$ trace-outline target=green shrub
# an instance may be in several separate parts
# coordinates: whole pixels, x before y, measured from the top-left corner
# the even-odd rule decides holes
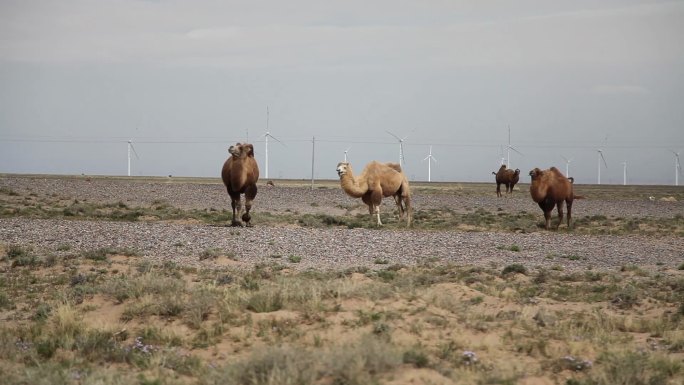
[[[413,348],[404,352],[403,357],[403,363],[413,365],[419,368],[427,367],[429,364],[429,359],[426,353],[420,349]]]
[[[283,297],[280,291],[276,288],[265,288],[267,289],[262,289],[251,294],[246,301],[246,308],[251,311],[258,313],[265,313],[279,310],[283,308]]]
[[[515,274],[520,274],[527,275],[527,269],[521,264],[512,264],[507,266],[502,270],[502,271],[501,275],[506,276],[506,275]]]

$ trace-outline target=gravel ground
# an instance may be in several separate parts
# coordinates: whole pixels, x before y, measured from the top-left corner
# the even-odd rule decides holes
[[[105,247],[136,249],[144,258],[156,261],[172,261],[184,265],[213,267],[220,265],[249,269],[256,263],[277,261],[295,270],[314,268],[337,270],[356,266],[383,267],[378,262],[412,265],[428,259],[459,264],[503,267],[512,263],[521,263],[530,268],[561,266],[567,271],[616,269],[629,263],[645,267],[675,268],[684,262],[684,238],[665,234],[658,236],[623,235],[595,236],[568,233],[542,232],[530,233],[434,231],[280,227],[231,228],[205,225],[150,222],[123,222],[0,218],[0,243],[30,245],[36,249],[57,254],[65,254]],[[229,202],[223,186],[217,183],[175,183],[171,181],[146,181],[118,179],[48,178],[1,176],[0,186],[17,192],[97,202],[126,202],[129,206],[148,205],[158,199],[180,208],[226,208]],[[350,199],[338,188],[271,187],[261,185],[253,210],[276,212],[292,211],[300,213],[341,213],[360,204],[360,200]],[[524,187],[512,197],[497,199],[492,186],[492,194],[413,194],[414,207],[464,211],[479,207],[493,211],[518,212],[522,210],[542,214],[529,198]],[[671,217],[684,212],[683,202],[671,202],[628,200],[582,200],[575,203],[575,215],[612,215],[626,217]],[[219,248],[233,254],[237,261],[207,259],[200,262],[199,254],[210,248]],[[287,258],[292,255],[301,256],[301,263],[291,263]],[[69,251],[57,252],[58,246],[67,244],[72,247]],[[514,244],[519,246],[520,252],[504,250]],[[389,199],[384,205],[387,211],[393,202]]]

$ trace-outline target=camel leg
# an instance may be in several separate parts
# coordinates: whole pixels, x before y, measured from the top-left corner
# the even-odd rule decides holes
[[[242,224],[238,218],[239,218],[242,210],[242,203],[239,195],[237,195],[237,198],[232,198],[231,201],[233,216],[231,224],[231,226],[242,226]]]
[[[402,203],[402,199],[401,195],[393,195],[393,197],[397,206],[399,214],[399,219],[402,220],[404,215],[405,210],[403,205]]]
[[[497,187],[496,191],[497,193],[497,197],[501,197],[501,193],[500,188],[501,184],[499,183],[497,183]]]
[[[372,209],[375,214],[376,214],[377,218],[377,222],[378,226],[379,226],[383,225],[380,219],[380,209],[379,207],[381,203],[382,199],[382,192],[380,191],[374,190],[376,191],[372,191],[369,197],[369,201],[371,202]]]
[[[538,203],[544,214],[545,220],[545,227],[547,230],[551,228],[550,227],[551,213],[554,207],[555,203],[555,202],[549,199],[544,200]]]
[[[566,200],[567,212],[567,224],[568,228],[571,228],[571,211],[573,202],[571,199],[567,199],[569,200]]]
[[[404,196],[403,199],[406,209],[405,208],[407,215],[407,226],[408,228],[411,224],[412,216],[412,210],[410,201],[410,197],[407,195],[408,196]]]
[[[245,212],[242,216],[242,219],[245,223],[247,227],[252,227],[250,212],[252,206],[252,202],[256,196],[257,190],[256,184],[248,188],[245,193]]]
[[[555,228],[558,229],[560,225],[563,221],[563,215],[564,217],[563,211],[564,201],[562,200],[556,203],[558,214],[559,220]]]
[[[233,191],[228,186],[227,191],[229,196],[231,200],[232,214],[233,214],[231,222],[231,226],[240,226],[242,225],[238,219],[240,214],[241,208],[240,194]]]

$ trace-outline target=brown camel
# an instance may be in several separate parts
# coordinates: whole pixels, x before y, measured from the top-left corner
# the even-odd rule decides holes
[[[252,202],[257,194],[257,183],[259,176],[259,169],[254,156],[253,144],[245,144],[237,143],[229,148],[230,157],[225,162],[222,169],[222,179],[230,197],[233,214],[231,226],[243,226],[239,219],[242,208],[241,199],[240,194],[245,194],[245,212],[241,217],[247,227],[252,227],[250,212]]]
[[[406,212],[407,218],[407,226],[410,226],[412,217],[412,209],[410,201],[410,190],[408,181],[399,164],[393,163],[382,163],[373,161],[366,165],[361,174],[357,177],[354,176],[350,163],[344,162],[340,162],[337,166],[337,172],[340,178],[341,186],[348,195],[355,198],[360,198],[368,206],[370,215],[376,214],[377,218],[377,225],[381,227],[380,212],[379,207],[383,197],[393,197],[398,208],[401,220]]]
[[[506,188],[506,194],[513,193],[513,187],[518,183],[519,179],[520,169],[511,170],[513,169],[507,169],[507,165],[501,165],[501,166],[498,172],[491,172],[495,175],[495,179],[497,184],[497,196],[500,197],[502,196],[500,189],[501,184],[504,184]]]
[[[558,210],[559,222],[555,227],[557,230],[563,220],[563,204],[567,204],[567,222],[568,228],[571,228],[571,216],[573,199],[581,199],[584,197],[574,195],[572,178],[566,178],[555,166],[547,170],[540,170],[538,167],[530,171],[531,181],[530,192],[533,200],[538,203],[544,213],[546,229],[550,229],[551,212],[556,205]]]

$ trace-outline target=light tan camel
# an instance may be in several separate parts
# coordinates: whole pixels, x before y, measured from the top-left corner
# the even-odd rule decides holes
[[[252,202],[257,194],[257,183],[259,176],[259,169],[256,161],[254,155],[253,145],[246,143],[237,143],[229,148],[230,157],[225,162],[222,169],[222,179],[230,197],[233,214],[231,226],[243,226],[239,219],[242,211],[241,194],[245,194],[245,212],[241,217],[247,227],[252,227],[250,212]]]
[[[571,218],[573,199],[583,199],[583,197],[574,195],[572,178],[566,178],[555,166],[547,170],[540,170],[538,167],[530,171],[531,181],[530,192],[533,200],[538,203],[544,213],[546,229],[550,229],[551,212],[556,205],[558,210],[559,222],[555,227],[557,230],[563,220],[563,204],[567,204],[567,224],[569,229],[571,226]]]
[[[382,163],[373,161],[366,165],[361,174],[355,178],[350,164],[345,162],[340,162],[337,166],[337,172],[340,178],[341,186],[348,195],[355,198],[360,198],[368,206],[370,215],[376,214],[377,218],[377,225],[381,227],[380,212],[379,207],[383,197],[393,197],[398,208],[401,220],[406,213],[407,219],[407,226],[410,226],[412,217],[412,209],[410,201],[410,190],[408,180],[398,164],[394,163]]]
[[[513,169],[507,169],[507,165],[501,165],[501,166],[498,172],[492,172],[495,176],[497,187],[497,196],[500,197],[502,196],[500,189],[501,184],[504,184],[506,188],[506,194],[513,193],[513,188],[519,181],[520,169],[511,170]]]

